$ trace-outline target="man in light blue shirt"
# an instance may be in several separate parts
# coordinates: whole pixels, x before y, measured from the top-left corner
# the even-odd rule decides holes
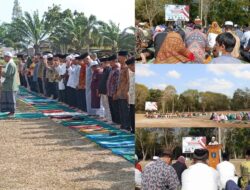
[[[240,60],[235,58],[231,56],[231,52],[232,52],[235,46],[236,42],[236,40],[232,34],[228,32],[226,32],[217,36],[216,40],[216,44],[215,46],[216,50],[219,54],[220,56],[216,58],[215,58],[209,63],[216,64],[237,64],[242,62]]]

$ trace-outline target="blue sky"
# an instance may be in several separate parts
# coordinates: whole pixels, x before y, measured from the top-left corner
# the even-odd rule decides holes
[[[114,21],[116,24],[120,23],[121,30],[130,26],[134,26],[135,21],[135,0],[19,0],[23,12],[25,11],[32,12],[38,9],[41,17],[46,10],[54,4],[61,4],[62,11],[68,8],[72,10],[72,11],[76,10],[79,12],[84,12],[88,16],[92,14],[96,16],[100,20],[107,22],[110,20]],[[13,5],[14,5],[14,0],[1,0],[0,11],[0,23],[5,22],[9,22],[11,21]]]
[[[250,88],[250,65],[228,65],[224,64],[218,65],[201,65],[203,64],[191,65],[192,64],[186,65],[181,64],[179,65],[171,65],[167,64],[161,65],[148,65],[136,64],[136,83],[143,84],[150,88],[163,89],[168,85],[172,85],[176,88],[178,95],[188,89],[196,89],[200,91],[209,91],[223,93],[232,98],[234,91],[238,88]]]

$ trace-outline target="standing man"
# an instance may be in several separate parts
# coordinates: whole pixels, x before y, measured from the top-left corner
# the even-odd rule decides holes
[[[109,57],[110,65],[112,69],[112,70],[109,75],[107,82],[107,92],[109,103],[112,120],[114,123],[119,124],[120,124],[120,117],[119,110],[119,106],[117,98],[115,98],[115,93],[116,93],[119,82],[120,70],[120,63],[117,62],[117,56],[115,55],[113,55]]]
[[[112,122],[112,120],[110,110],[108,99],[107,92],[107,81],[110,73],[112,69],[108,60],[108,58],[101,58],[100,61],[101,62],[103,67],[103,71],[101,79],[99,83],[99,88],[98,88],[101,99],[101,103],[103,104],[104,110],[104,116],[108,123],[111,124]]]
[[[58,89],[58,93],[59,91],[58,95],[59,99],[57,99],[61,102],[65,102],[66,97],[65,88],[65,84],[63,78],[64,74],[65,76],[66,70],[66,63],[64,61],[65,56],[64,55],[60,55],[59,60],[59,64],[56,68],[56,70],[59,76]]]
[[[86,64],[86,102],[87,112],[89,116],[91,116],[96,115],[95,110],[92,109],[91,104],[91,87],[92,75],[91,64],[93,61],[88,53],[84,53],[83,56],[84,63]]]
[[[130,120],[131,132],[134,133],[135,131],[135,59],[136,58],[132,57],[126,61],[127,66],[128,64],[129,72],[129,101],[128,99],[129,105],[129,116]]]
[[[128,53],[127,51],[122,51],[118,52],[118,61],[121,65],[121,69],[119,79],[117,90],[114,96],[114,100],[118,100],[119,110],[121,125],[121,129],[126,129],[124,130],[130,131],[129,112],[128,96],[129,88],[129,70],[127,65],[126,64]]]
[[[80,67],[77,63],[77,62],[76,58],[80,56],[78,54],[74,54],[72,57],[72,63],[70,67],[68,69],[69,78],[67,84],[67,85],[69,88],[69,97],[68,95],[69,101],[69,105],[75,107],[76,109],[77,105],[77,91],[76,89],[78,85],[79,81]]]
[[[79,61],[80,70],[79,77],[79,82],[77,88],[77,105],[79,109],[85,112],[87,111],[86,106],[86,89],[85,91],[86,87],[86,64],[84,62],[83,58],[83,54],[77,58]]]
[[[209,141],[209,145],[217,145],[220,144],[216,141],[216,137],[214,136],[212,136],[211,141],[210,143]]]
[[[41,56],[40,54],[36,54],[34,57],[34,61],[35,65],[33,75],[33,79],[32,77],[33,83],[33,90],[38,93],[41,93],[39,89],[39,85],[38,78],[39,70],[41,62],[40,61],[40,56]]]
[[[0,104],[1,112],[9,112],[9,115],[14,115],[16,110],[16,94],[18,90],[17,77],[17,68],[12,58],[13,57],[11,52],[6,52],[4,55],[4,60],[7,64],[4,72],[1,68],[0,70],[0,76],[4,77],[5,79],[2,85],[1,98]]]

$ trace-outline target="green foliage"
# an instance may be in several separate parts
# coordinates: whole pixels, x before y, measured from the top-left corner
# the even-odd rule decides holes
[[[134,34],[126,32],[129,30],[135,31],[133,27],[127,28],[122,31],[120,29],[118,24],[117,26],[114,22],[110,21],[107,25],[107,23],[101,23],[102,26],[101,26],[99,30],[102,37],[101,45],[111,47],[111,48],[113,52],[117,52],[119,50],[126,49],[132,51],[134,51],[135,43],[135,38]]]
[[[213,21],[217,21],[221,26],[225,21],[230,20],[239,25],[244,25],[249,24],[250,12],[250,0],[241,0],[237,1],[233,0],[222,0],[218,1],[212,0],[203,0],[203,23],[208,25],[212,23]],[[193,21],[198,16],[200,16],[200,6],[199,1],[187,0],[159,0],[161,1],[153,0],[136,0],[136,19],[149,22],[151,26],[165,23],[165,4],[171,4],[190,5],[190,20]]]
[[[39,52],[40,51],[40,47],[41,41],[42,41],[48,38],[49,32],[49,31],[45,29],[45,24],[44,19],[41,19],[40,20],[38,11],[33,12],[33,15],[27,12],[24,13],[24,17],[20,18],[18,18],[14,21],[12,22],[10,26],[11,30],[16,31],[20,35],[21,39],[19,42],[20,42],[26,45],[26,46],[31,45],[33,45],[35,52]]]
[[[227,96],[223,94],[211,92],[200,92],[196,90],[189,89],[179,95],[176,94],[176,89],[172,86],[167,86],[165,90],[148,89],[142,84],[143,88],[138,84],[136,85],[140,86],[136,89],[136,93],[141,95],[147,92],[147,98],[142,100],[143,99],[138,99],[139,104],[136,108],[137,111],[144,111],[144,107],[145,101],[153,101],[158,103],[159,111],[166,112],[164,111],[171,112],[194,112],[198,111],[200,112],[215,111],[236,110],[234,111],[241,110],[246,110],[250,108],[250,89],[246,88],[245,90],[239,89],[236,90],[232,99]]]
[[[242,109],[246,109],[250,107],[250,89],[248,88],[244,89],[246,90],[238,89],[236,90],[233,96],[232,102],[231,103],[232,109],[237,110]]]
[[[242,157],[244,158],[244,155],[246,151],[249,147],[250,145],[250,140],[249,142],[250,136],[250,129],[248,128],[232,128],[227,130],[226,141],[225,147],[228,152],[235,158]]]
[[[152,159],[153,155],[158,155],[163,149],[167,149],[172,151],[175,159],[182,154],[182,137],[193,136],[193,137],[204,136],[207,138],[207,144],[210,142],[213,135],[217,136],[218,132],[218,128],[196,128],[184,129],[186,128],[178,129],[171,129],[155,128],[151,129],[145,128],[137,128],[135,133],[136,137],[135,146],[136,153],[139,158],[146,159]],[[226,139],[222,142],[223,144],[223,149],[231,155],[231,158],[237,159],[238,158],[243,158],[246,151],[250,145],[250,128],[230,128],[224,129],[222,135]]]
[[[53,6],[48,8],[48,9],[40,20],[37,10],[32,15],[26,11],[23,17],[17,18],[10,23],[0,25],[0,43],[2,43],[8,47],[12,47],[17,50],[24,49],[31,45],[34,47],[36,52],[39,52],[42,44],[48,44],[53,52],[61,52],[61,53],[90,51],[91,48],[109,49],[116,51],[123,49],[124,50],[134,51],[135,43],[135,38],[133,33],[134,28],[130,27],[120,32],[119,26],[110,21],[110,23],[105,23],[97,20],[96,16],[92,15],[86,17],[84,13],[75,11],[74,13],[69,9],[62,11],[60,5],[53,5]]]
[[[141,84],[135,84],[136,91],[135,98],[136,103],[135,106],[136,111],[140,111],[145,110],[145,103],[148,97],[149,93],[148,88],[145,86]]]
[[[173,151],[176,146],[181,146],[181,142],[182,141],[178,142],[177,141],[178,138],[174,138],[178,136],[177,134],[175,137],[174,129],[156,129],[138,128],[135,133],[136,137],[135,146],[135,151],[139,158],[141,158],[144,160],[148,159],[152,159],[153,156],[157,155],[165,149],[172,151]]]

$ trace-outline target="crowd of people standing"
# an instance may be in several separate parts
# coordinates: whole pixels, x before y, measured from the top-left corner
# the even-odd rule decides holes
[[[62,103],[87,113],[90,116],[96,117],[110,124],[119,126],[122,129],[134,133],[135,125],[134,115],[135,107],[135,58],[126,51],[119,51],[117,54],[107,55],[99,59],[95,53],[71,54],[53,54],[50,52],[38,53],[31,57],[20,54],[17,55],[17,65],[13,62],[13,57],[11,53],[3,55],[7,65],[12,65],[16,68],[15,75],[19,74],[19,80],[15,77],[15,81],[8,81],[10,80],[7,76],[3,84],[9,82],[18,86],[19,81],[22,86],[45,97],[57,100]],[[8,93],[6,96],[2,91],[1,108],[1,112],[9,112],[15,114],[16,100],[11,101],[12,104],[11,109],[5,109],[4,105],[7,101]],[[8,89],[16,93],[19,89]],[[5,72],[2,72],[2,77],[6,76]],[[8,71],[10,66],[4,68]],[[11,96],[15,99],[16,95]]]

